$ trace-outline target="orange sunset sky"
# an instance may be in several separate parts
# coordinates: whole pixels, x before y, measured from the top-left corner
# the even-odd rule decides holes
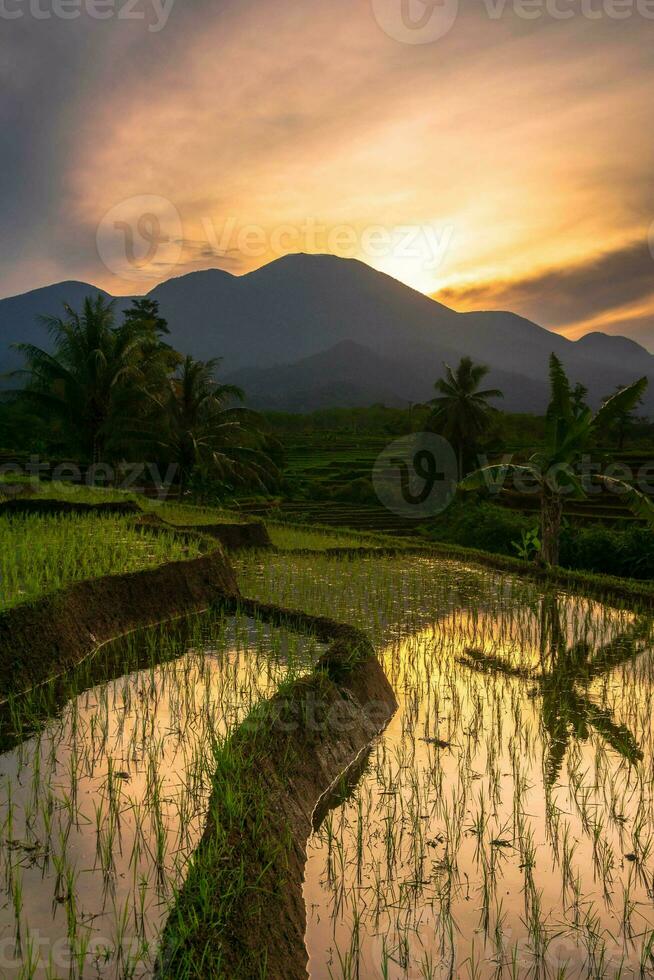
[[[457,309],[508,308],[573,337],[593,329],[627,334],[654,350],[654,264],[648,241],[654,216],[653,167],[654,10],[621,1],[621,18],[605,3],[558,1],[572,17],[557,17],[542,4],[539,17],[525,17],[515,5],[460,0],[451,27],[435,40],[415,44],[393,35],[394,0],[325,0],[224,3],[178,0],[159,30],[149,0],[142,0],[143,20],[36,21],[28,15],[2,26],[4,164],[0,295],[5,296],[62,279],[84,279],[117,294],[144,293],[159,280],[200,268],[219,267],[240,275],[288,251],[331,251],[360,259]],[[107,215],[134,227],[136,254],[145,255],[137,221],[144,213],[157,215],[165,242],[143,266],[122,266],[105,239]],[[414,19],[435,12],[420,0],[403,0]]]

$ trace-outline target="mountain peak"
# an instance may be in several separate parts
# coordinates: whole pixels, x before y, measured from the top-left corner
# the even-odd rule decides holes
[[[599,331],[592,331],[579,338],[576,343],[586,349],[603,353],[627,353],[632,356],[640,356],[650,354],[641,344],[630,338],[620,335],[609,334]]]
[[[201,270],[196,270],[173,277],[159,284],[149,291],[148,296],[156,291],[165,289],[170,286],[179,286],[183,284],[187,284],[192,287],[202,283],[203,288],[214,286],[220,282],[229,281],[231,282],[238,279],[234,274],[222,269],[215,267],[211,267]]]
[[[64,295],[70,293],[71,301],[75,302],[78,296],[82,294],[91,296],[99,294],[105,297],[110,296],[105,290],[98,286],[78,280],[66,280],[34,288],[21,293],[12,295],[0,300],[3,303],[28,301],[32,298],[37,300],[42,296],[49,296],[53,294]]]
[[[547,400],[547,366],[552,350],[559,354],[572,379],[589,387],[593,401],[642,375],[654,375],[654,360],[640,345],[625,338],[594,333],[574,343],[514,314],[495,311],[458,313],[358,260],[322,254],[295,253],[284,256],[243,277],[215,268],[189,273],[157,286],[149,295],[160,302],[161,315],[169,321],[170,342],[183,353],[202,359],[222,356],[225,374],[248,371],[247,396],[261,399],[264,386],[274,391],[280,403],[295,404],[291,388],[302,394],[301,405],[311,404],[311,389],[321,389],[321,404],[365,403],[390,398],[419,401],[429,398],[444,362],[455,365],[463,354],[491,368],[491,384],[504,390],[506,409],[543,411]],[[62,283],[0,303],[0,372],[20,365],[20,356],[9,348],[17,339],[45,347],[51,342],[39,314],[59,314],[63,300],[78,308],[86,295],[98,294],[97,288],[81,283]],[[130,304],[129,296],[118,300],[117,313]],[[654,390],[646,395],[646,411],[654,404]]]
[[[244,280],[251,280],[281,278],[289,276],[300,277],[329,277],[340,276],[380,278],[390,278],[358,259],[325,253],[298,252],[285,254],[242,276]]]

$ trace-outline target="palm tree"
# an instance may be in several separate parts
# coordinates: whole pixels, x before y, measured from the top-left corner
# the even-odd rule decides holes
[[[167,331],[153,302],[146,307],[134,303],[123,324],[116,326],[115,301],[108,302],[99,294],[96,299],[86,298],[81,315],[64,303],[65,317],[41,317],[54,341],[54,352],[50,353],[32,344],[21,343],[13,346],[25,355],[27,367],[12,374],[27,379],[28,383],[20,396],[29,403],[44,417],[61,421],[76,450],[95,464],[103,457],[109,443],[120,438],[129,418],[147,405],[147,393],[161,383],[179,357],[160,338],[160,334]]]
[[[507,475],[517,476],[527,480],[538,489],[541,500],[541,557],[549,565],[559,564],[559,543],[564,497],[568,495],[578,499],[586,496],[585,488],[574,469],[593,437],[607,428],[618,415],[637,404],[648,384],[648,379],[644,377],[619,391],[606,401],[594,415],[590,409],[582,409],[575,414],[571,387],[560,360],[553,353],[550,358],[550,374],[551,398],[546,420],[546,446],[544,451],[534,454],[526,465],[503,464],[484,467],[471,474],[459,484],[461,489],[470,490],[499,485]],[[635,515],[654,525],[654,505],[647,497],[622,481],[597,475],[593,478],[616,492],[621,492],[625,501]]]
[[[263,488],[265,479],[275,473],[275,467],[259,447],[260,437],[254,426],[258,415],[234,404],[244,398],[243,390],[235,386],[217,383],[214,376],[221,359],[203,361],[187,356],[183,361],[176,375],[170,379],[164,397],[158,404],[164,414],[165,434],[161,444],[165,454],[178,466],[180,489],[183,493],[194,475],[201,469],[211,477],[221,480],[232,479],[258,483]]]
[[[434,385],[440,395],[428,403],[434,408],[427,423],[428,428],[441,434],[453,443],[457,452],[459,480],[463,477],[464,455],[488,427],[493,407],[488,405],[488,398],[503,398],[503,393],[497,389],[479,390],[480,383],[490,370],[487,366],[473,363],[471,357],[463,357],[455,372],[449,365],[445,364],[445,377],[438,380]]]

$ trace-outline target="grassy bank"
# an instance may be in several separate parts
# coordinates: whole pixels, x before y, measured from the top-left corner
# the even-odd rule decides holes
[[[654,532],[636,521],[622,522],[623,526],[596,524],[578,526],[572,522],[565,520],[561,537],[561,565],[568,569],[643,580],[654,578]],[[455,500],[447,510],[421,529],[424,539],[429,541],[472,548],[500,555],[517,557],[523,535],[538,527],[538,515],[528,516],[486,501],[477,501],[467,496]]]
[[[110,575],[127,573],[157,566],[166,563],[198,557],[201,553],[201,542],[182,538],[173,531],[153,534],[136,526],[130,518],[94,515],[48,516],[22,516],[0,518],[0,609],[6,609],[16,604],[55,592],[74,582]]]
[[[362,632],[328,619],[255,602],[238,601],[239,609],[271,623],[313,632],[317,639],[333,641],[312,675],[281,685],[274,697],[258,706],[227,742],[214,745],[215,771],[206,831],[192,861],[187,878],[163,934],[157,975],[168,980],[188,980],[200,976],[216,980],[228,977],[281,977],[296,980],[306,977],[305,910],[302,889],[307,840],[311,830],[311,814],[325,792],[355,761],[396,709],[396,700],[368,640]]]

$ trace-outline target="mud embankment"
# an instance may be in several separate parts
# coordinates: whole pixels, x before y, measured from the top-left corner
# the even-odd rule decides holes
[[[217,548],[199,558],[171,563],[122,575],[114,575],[75,583],[60,591],[32,602],[22,604],[0,613],[0,700],[54,677],[73,666],[103,643],[126,632],[174,617],[202,610],[221,598],[237,597],[238,587],[232,566],[221,548]]]
[[[58,500],[51,498],[21,497],[0,501],[0,516],[43,516],[74,515],[84,516],[94,514],[123,516],[138,515],[143,513],[136,503],[129,501],[108,501],[97,503],[85,503],[76,501]]]
[[[266,525],[261,521],[240,522],[200,525],[189,525],[177,526],[176,530],[198,533],[205,537],[217,539],[227,550],[238,550],[252,548],[263,549],[272,548],[272,543]]]
[[[198,525],[180,525],[172,524],[153,512],[144,511],[134,501],[110,501],[95,503],[87,503],[49,498],[20,497],[0,501],[0,516],[17,516],[100,515],[135,516],[144,525],[158,526],[184,534],[193,534],[217,540],[228,550],[238,550],[246,548],[272,548],[272,543],[264,521],[256,520]]]
[[[216,773],[206,829],[164,932],[157,975],[168,980],[191,977],[284,980],[303,980],[307,977],[306,914],[302,890],[307,846],[315,815],[352,768],[360,765],[373,738],[383,729],[397,708],[395,695],[367,638],[360,630],[326,619],[242,599],[231,607],[268,622],[310,632],[331,644],[311,675],[283,686],[277,694],[254,711],[216,755]]]

